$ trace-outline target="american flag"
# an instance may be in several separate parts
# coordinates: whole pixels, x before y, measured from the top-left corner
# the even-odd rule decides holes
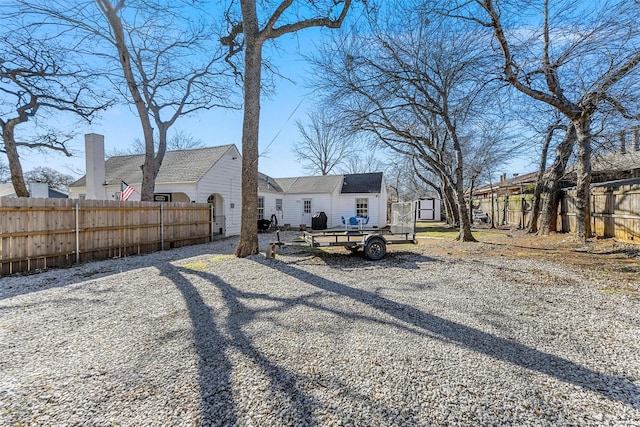
[[[123,181],[121,181],[121,195],[120,199],[125,202],[134,192],[135,191],[133,187],[127,184]]]

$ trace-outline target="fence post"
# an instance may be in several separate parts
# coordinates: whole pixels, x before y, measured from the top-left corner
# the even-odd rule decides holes
[[[161,243],[161,249],[163,252],[164,248],[164,203],[160,203],[160,223]]]
[[[211,203],[209,207],[210,213],[210,241],[212,242],[214,239],[214,205],[212,204]]]
[[[80,242],[79,235],[79,200],[76,200],[75,205],[75,228],[76,258],[76,263],[79,264],[80,262],[80,247],[79,240]]]

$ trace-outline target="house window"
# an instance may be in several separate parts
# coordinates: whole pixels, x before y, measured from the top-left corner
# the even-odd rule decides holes
[[[304,213],[306,214],[310,214],[311,212],[311,200],[307,199],[308,200],[304,200],[304,207],[303,205]]]
[[[276,211],[280,211],[280,213],[283,209],[282,210],[283,203],[283,199],[276,199],[276,205],[275,207]]]
[[[258,200],[258,219],[260,220],[264,219],[264,197],[259,197]]]
[[[366,198],[357,198],[356,201],[356,216],[367,217],[368,215],[368,199]]]

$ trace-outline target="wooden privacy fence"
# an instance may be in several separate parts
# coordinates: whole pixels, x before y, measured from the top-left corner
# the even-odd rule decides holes
[[[626,185],[612,185],[608,186],[604,185],[594,187],[591,191],[591,217],[592,231],[596,236],[640,243],[640,184]],[[568,191],[562,201],[561,208],[561,215],[563,226],[563,231],[575,232],[576,228],[575,191]]]
[[[212,240],[213,206],[208,204],[139,202],[90,200],[17,198],[0,198],[0,275],[5,275],[55,267],[62,267],[77,263],[150,252],[188,245],[208,242]]]
[[[640,184],[624,185],[617,185],[613,184],[609,186],[604,185],[593,187],[591,193],[591,211],[592,230],[596,237],[615,238],[623,241],[640,242]],[[491,199],[474,200],[474,209],[480,209],[490,217],[493,215],[495,224],[523,227],[528,227],[530,223],[533,195],[529,194],[522,195],[512,195],[507,198],[501,197],[495,197],[493,203],[493,210]],[[576,228],[575,190],[565,191],[560,203],[558,222],[558,231],[574,233]]]
[[[493,202],[493,209],[491,199],[474,200],[474,209],[480,209],[490,217],[494,217],[494,224],[499,225],[504,225],[517,226],[521,228],[528,225],[531,219],[531,211],[533,195],[527,194],[522,195],[512,195],[507,198],[503,197],[494,197]]]

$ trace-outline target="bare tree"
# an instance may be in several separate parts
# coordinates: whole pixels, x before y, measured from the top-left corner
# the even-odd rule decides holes
[[[353,153],[346,157],[342,164],[338,169],[341,173],[350,174],[354,174],[378,172],[384,171],[387,167],[379,157],[375,145],[370,145],[359,142]]]
[[[575,127],[568,125],[562,140],[556,147],[555,157],[552,166],[544,173],[543,180],[546,196],[543,201],[542,206],[542,214],[540,221],[539,233],[544,235],[557,230],[557,216],[558,206],[560,199],[560,188],[561,178],[565,176],[566,168],[576,143],[576,136]]]
[[[205,147],[204,142],[200,139],[195,137],[191,134],[183,130],[175,130],[172,135],[168,140],[166,146],[167,151],[187,150]],[[144,154],[146,149],[144,141],[138,138],[136,138],[130,146],[118,149],[112,149],[108,152],[107,157],[137,154]],[[159,139],[157,134],[154,140],[157,147]]]
[[[441,198],[441,189],[440,178],[435,174],[426,166],[422,165],[418,166],[420,161],[418,157],[412,158],[408,156],[395,153],[385,169],[385,174],[387,177],[387,185],[392,189],[391,193],[396,201],[409,201],[424,197],[432,197],[436,195]]]
[[[230,27],[229,35],[221,39],[222,43],[228,47],[228,60],[242,51],[244,53],[243,76],[244,98],[244,111],[242,141],[242,168],[243,172],[242,199],[242,217],[240,241],[236,251],[237,257],[244,257],[259,252],[257,228],[258,150],[258,142],[263,59],[263,47],[266,42],[303,29],[315,27],[339,28],[344,20],[353,0],[332,1],[334,0],[307,2],[304,6],[294,5],[294,0],[284,0],[276,2],[259,2],[255,0],[238,0],[231,3],[235,6],[239,6],[239,17],[234,18],[229,11],[227,15]],[[258,5],[265,7],[259,14]]]
[[[544,191],[548,195],[549,191],[545,191],[545,181],[550,177],[546,174],[548,154],[555,132],[561,130],[567,131],[566,125],[561,124],[561,119],[557,118],[555,122],[547,128],[540,156],[540,160],[538,170],[538,174],[534,191],[532,206],[531,220],[528,231],[530,233],[536,233],[539,231],[538,224],[542,201],[542,195]],[[549,220],[547,219],[544,223],[548,224]],[[559,182],[558,178],[555,182]],[[546,231],[541,234],[546,234]]]
[[[186,131],[181,129],[179,129],[174,131],[174,132],[167,142],[167,149],[172,151],[181,150],[187,150],[199,148],[203,148],[205,145],[202,139],[194,137],[193,135]]]
[[[92,76],[71,58],[65,46],[61,46],[55,39],[41,40],[27,28],[20,31],[15,29],[10,17],[6,17],[0,48],[0,127],[2,131],[2,141],[0,151],[7,155],[11,178],[17,197],[28,197],[29,193],[25,181],[19,153],[20,149],[51,150],[63,153],[68,156],[72,155],[68,143],[73,137],[72,133],[61,132],[39,123],[35,133],[25,133],[24,138],[16,138],[16,127],[39,118],[51,117],[58,113],[71,113],[87,121],[91,120],[99,110],[106,108],[111,102],[100,101],[101,97],[89,88],[88,84]]]
[[[140,2],[100,0],[69,3],[61,0],[20,0],[23,6],[22,13],[41,18],[39,25],[55,26],[75,35],[72,41],[77,50],[93,58],[103,74],[126,101],[134,107],[141,124],[145,150],[145,158],[142,170],[141,200],[152,200],[156,177],[166,152],[168,131],[179,118],[197,111],[217,107],[233,107],[231,87],[225,79],[226,67],[222,66],[224,55],[223,48],[215,49],[211,43],[211,24],[202,20],[208,15],[198,8],[200,4],[193,2],[165,2],[160,0]],[[157,131],[157,141],[153,136]]]
[[[458,238],[464,241],[474,241],[465,196],[465,149],[477,135],[477,126],[484,112],[482,100],[490,86],[482,74],[483,53],[477,49],[477,36],[471,32],[456,33],[445,27],[442,20],[430,19],[418,7],[401,14],[402,6],[397,4],[384,27],[371,36],[355,35],[349,45],[342,43],[336,46],[340,54],[328,54],[318,60],[323,72],[322,80],[317,84],[332,95],[331,101],[344,110],[345,117],[352,121],[352,127],[374,134],[388,149],[420,160],[420,166],[436,173],[454,194],[455,208],[458,212],[460,231]]]
[[[580,242],[591,236],[590,221],[590,184],[591,180],[592,122],[600,107],[607,105],[630,117],[638,118],[629,112],[617,90],[623,80],[636,76],[640,62],[640,51],[637,47],[640,33],[637,23],[640,18],[640,7],[629,2],[609,1],[576,4],[573,0],[551,2],[547,0],[525,3],[506,0],[475,0],[470,2],[446,2],[445,8],[453,15],[476,22],[491,30],[503,61],[502,74],[512,87],[533,99],[548,104],[564,115],[574,129],[577,147],[577,193],[576,197],[577,225],[576,236]],[[540,25],[534,29],[532,18],[537,13]],[[530,13],[522,13],[523,7]]]
[[[62,173],[49,167],[37,167],[25,173],[25,179],[29,182],[47,183],[50,188],[62,190],[66,189],[68,185],[75,181],[74,177],[70,175]]]
[[[465,169],[465,181],[467,185],[469,197],[469,209],[470,221],[473,221],[473,195],[477,184],[491,181],[491,172],[496,170],[499,166],[504,164],[513,158],[514,154],[522,147],[523,143],[518,143],[513,139],[507,143],[506,140],[512,138],[506,136],[503,123],[489,121],[482,126],[478,126],[472,138],[466,143],[464,148],[466,168]]]
[[[328,175],[333,170],[354,156],[355,151],[352,145],[352,137],[340,122],[323,111],[318,111],[307,114],[307,123],[300,121],[295,122],[300,133],[300,139],[294,144],[292,149],[297,159],[301,161],[310,174]]]

